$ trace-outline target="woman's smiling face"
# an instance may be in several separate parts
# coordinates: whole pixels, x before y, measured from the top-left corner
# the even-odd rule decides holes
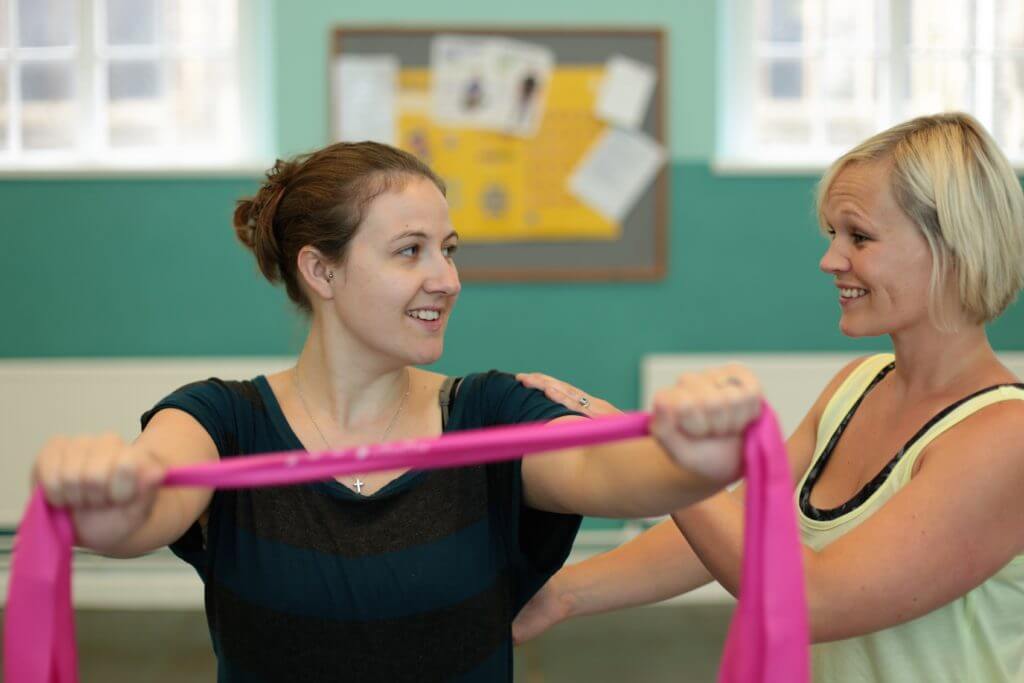
[[[892,334],[924,324],[932,325],[929,315],[929,297],[933,259],[926,239],[920,229],[899,207],[893,194],[890,165],[887,161],[851,163],[838,174],[828,191],[822,210],[830,243],[820,262],[821,270],[834,276],[841,308],[840,329],[844,334],[854,337]]]
[[[451,224],[446,200],[434,183],[425,178],[412,177],[401,186],[373,198],[338,270],[339,276],[335,282],[334,306],[346,330],[366,351],[391,358],[402,364],[428,364],[440,359],[448,320],[461,288],[453,257],[459,239]]]

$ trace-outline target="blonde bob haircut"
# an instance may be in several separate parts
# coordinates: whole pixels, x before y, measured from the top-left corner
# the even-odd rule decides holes
[[[1024,191],[1010,164],[986,130],[971,115],[955,112],[916,118],[876,134],[836,160],[826,172],[818,186],[817,209],[821,227],[827,226],[822,210],[830,188],[843,169],[854,163],[888,161],[891,165],[892,190],[898,206],[920,227],[932,253],[929,312],[940,329],[950,329],[938,304],[949,274],[956,276],[959,298],[969,321],[983,324],[997,318],[1013,301],[1024,284]]]

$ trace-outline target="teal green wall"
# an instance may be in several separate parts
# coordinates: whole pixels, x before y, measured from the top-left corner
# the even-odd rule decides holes
[[[643,1],[586,3],[588,25],[661,25],[668,29],[672,171],[669,273],[661,282],[624,284],[467,284],[450,329],[447,352],[438,369],[455,373],[491,367],[543,370],[567,378],[625,407],[636,406],[639,359],[651,352],[833,350],[884,346],[884,340],[846,341],[837,331],[834,289],[816,267],[823,244],[815,229],[811,208],[814,177],[717,177],[708,170],[714,130],[715,15],[713,2]],[[194,179],[3,179],[0,185],[4,241],[0,254],[0,291],[5,292],[0,357],[81,356],[254,355],[292,353],[301,345],[304,327],[281,294],[261,281],[249,256],[234,241],[229,219],[234,199],[256,188],[256,177]],[[582,4],[531,0],[498,4],[445,1],[339,2],[321,0],[270,5],[268,40],[260,42],[271,65],[273,140],[282,155],[327,142],[326,70],[329,28],[337,23],[442,22],[540,24],[580,22]],[[1024,348],[1024,307],[1017,305],[992,330],[993,343],[1002,348]]]
[[[360,0],[300,0],[296,2],[273,2],[273,47],[277,72],[277,149],[289,154],[328,142],[328,106],[324,86],[327,82],[328,27],[380,23],[418,25],[447,24],[580,25],[616,28],[657,26],[665,29],[668,38],[667,71],[670,84],[668,104],[671,115],[668,136],[673,157],[686,160],[708,160],[713,148],[714,128],[716,3],[712,0],[589,0],[585,2],[553,2],[549,0],[516,0],[512,2],[485,2],[465,0],[432,0],[424,3],[411,0],[374,1]]]

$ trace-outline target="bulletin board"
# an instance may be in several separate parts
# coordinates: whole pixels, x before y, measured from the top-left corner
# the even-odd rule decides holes
[[[668,185],[667,162],[619,221],[577,199],[567,188],[567,179],[595,143],[611,126],[594,115],[593,107],[608,58],[619,55],[652,66],[656,75],[649,106],[637,129],[654,141],[666,147],[664,37],[660,29],[623,30],[476,26],[404,28],[373,26],[335,28],[330,49],[330,76],[332,139],[339,139],[339,81],[333,69],[339,55],[394,56],[398,64],[394,117],[383,124],[394,129],[394,144],[420,156],[446,181],[452,222],[461,237],[457,262],[462,279],[503,281],[558,280],[618,281],[659,279],[665,275]],[[543,107],[530,135],[517,135],[443,123],[431,115],[431,47],[438,36],[465,36],[512,40],[545,48],[554,58]]]

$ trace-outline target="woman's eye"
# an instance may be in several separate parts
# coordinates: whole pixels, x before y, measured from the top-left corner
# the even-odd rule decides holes
[[[855,232],[852,236],[852,241],[856,244],[860,244],[864,242],[868,241],[869,238],[865,235]]]
[[[419,251],[419,245],[410,245],[398,251],[397,254],[403,256],[413,257],[417,255]]]
[[[446,257],[450,258],[454,256],[458,249],[458,244],[453,244],[447,246],[442,249]]]

